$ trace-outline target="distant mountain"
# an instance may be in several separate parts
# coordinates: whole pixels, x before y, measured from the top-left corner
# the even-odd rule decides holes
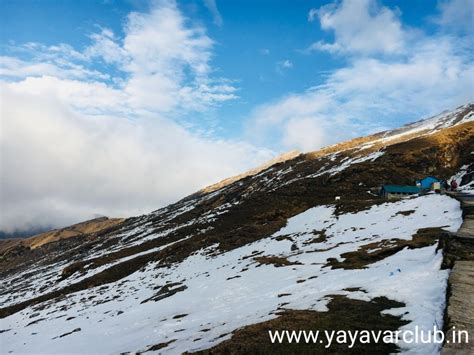
[[[322,344],[271,344],[268,329],[350,329],[387,330],[442,327],[448,271],[439,269],[443,258],[437,242],[458,229],[463,220],[458,201],[444,194],[425,193],[398,200],[385,200],[376,194],[382,184],[414,184],[414,180],[430,175],[446,179],[457,178],[466,192],[472,191],[474,139],[474,104],[469,104],[452,111],[393,130],[355,139],[305,154],[293,153],[270,164],[204,189],[175,203],[146,215],[126,219],[105,229],[39,245],[21,245],[0,255],[0,280],[3,288],[0,293],[2,352],[167,353],[199,352],[204,354],[293,353],[325,352]],[[352,349],[353,353],[410,351],[414,353],[434,353],[439,350],[436,344],[358,344]],[[337,346],[331,350],[344,352],[347,348]]]
[[[97,233],[105,229],[110,228],[123,221],[123,219],[115,218],[110,219],[107,217],[100,217],[75,224],[64,228],[45,231],[41,231],[33,236],[28,236],[25,238],[21,238],[0,240],[0,254],[7,255],[10,250],[20,247],[23,248],[35,249],[43,246],[46,244],[74,237],[87,236]]]
[[[34,228],[22,231],[8,232],[0,231],[0,240],[3,239],[8,239],[25,238],[39,234],[47,231],[53,229],[50,227],[44,227],[42,228]]]

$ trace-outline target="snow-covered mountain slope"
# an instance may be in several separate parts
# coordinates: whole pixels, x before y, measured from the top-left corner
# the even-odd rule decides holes
[[[419,138],[425,136],[429,136],[441,131],[446,128],[462,125],[474,121],[474,103],[470,103],[459,107],[452,111],[446,111],[438,115],[422,120],[407,124],[397,129],[381,132],[365,137],[357,138],[350,141],[339,143],[321,150],[318,154],[343,150],[358,147],[362,149],[373,147],[382,147],[394,144],[415,138]]]
[[[2,336],[6,344],[5,350],[50,352],[89,351],[94,343],[94,351],[109,353],[145,350],[151,344],[173,342],[162,351],[177,353],[206,348],[230,337],[231,332],[240,327],[275,317],[275,313],[285,301],[284,308],[325,310],[329,295],[340,294],[364,300],[379,296],[387,296],[407,305],[392,312],[412,321],[406,328],[413,329],[412,323],[427,329],[442,322],[447,270],[439,271],[442,257],[435,244],[417,249],[406,248],[363,269],[330,268],[327,259],[334,258],[343,263],[342,254],[356,251],[366,245],[372,245],[370,252],[408,240],[421,228],[442,226],[449,231],[457,231],[462,221],[458,202],[445,196],[431,195],[398,202],[382,204],[361,212],[336,215],[334,207],[325,205],[311,208],[289,219],[287,225],[272,235],[228,252],[219,253],[216,245],[202,249],[180,262],[164,269],[157,261],[115,283],[75,293],[48,306],[41,304],[16,313],[2,321],[2,328],[11,329]],[[41,273],[30,285],[37,290],[47,285],[53,275]],[[317,232],[324,230],[324,241],[316,242]],[[74,275],[70,282],[79,280],[84,276]],[[86,273],[89,277],[100,270]],[[75,329],[76,333],[61,337]],[[349,288],[360,288],[350,293]],[[405,217],[405,211],[414,211]]]
[[[448,271],[440,269],[443,256],[437,245],[438,238],[449,238],[448,232],[455,232],[463,222],[458,201],[444,195],[430,194],[399,201],[385,201],[374,194],[382,183],[413,184],[414,179],[429,175],[466,177],[473,172],[474,128],[471,105],[405,128],[348,142],[317,152],[295,156],[226,184],[216,190],[204,190],[165,208],[143,216],[128,219],[116,226],[97,233],[47,244],[37,249],[22,248],[11,250],[0,258],[1,352],[54,352],[113,353],[151,351],[171,354],[204,350],[230,340],[238,329],[280,317],[281,310],[307,310],[332,314],[329,305],[337,295],[371,304],[380,296],[401,303],[377,313],[380,318],[381,329],[389,319],[405,329],[432,329],[434,324],[442,325]],[[439,350],[436,344],[402,344],[401,350],[430,354]]]
[[[384,132],[382,137],[386,140],[390,140],[405,135],[410,135],[415,133],[420,134],[432,134],[438,132],[444,128],[452,127],[456,125],[474,121],[474,104],[469,104],[458,107],[456,110],[450,111],[446,111],[440,114],[427,119],[408,124],[396,130]]]
[[[387,145],[394,144],[398,142],[417,137],[433,134],[443,129],[470,122],[474,122],[474,104],[470,103],[459,107],[452,111],[446,111],[438,115],[419,121],[407,124],[400,128],[388,131],[381,132],[373,135],[344,142],[333,145],[315,153],[319,155],[324,154],[344,151],[355,147],[359,150],[363,150],[376,147],[380,149]],[[281,155],[260,167],[251,170],[242,174],[229,178],[205,188],[201,192],[211,192],[230,184],[245,177],[255,175],[275,164],[291,159],[297,158],[301,153],[297,151],[292,151]]]

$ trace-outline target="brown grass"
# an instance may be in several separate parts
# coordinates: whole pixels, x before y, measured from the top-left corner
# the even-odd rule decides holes
[[[449,233],[439,228],[424,228],[418,230],[416,234],[410,240],[392,239],[368,244],[361,247],[356,251],[340,254],[345,259],[341,262],[334,258],[329,258],[326,266],[329,266],[334,269],[342,268],[345,269],[358,269],[365,268],[371,264],[384,259],[400,251],[405,248],[413,249],[426,247],[437,243],[440,238],[449,234]]]
[[[122,222],[125,219],[117,218],[113,218],[102,217],[78,223],[64,228],[54,230],[23,239],[19,239],[9,240],[4,242],[0,241],[0,255],[12,248],[20,245],[31,249],[35,249],[52,242],[77,236],[87,234],[96,233],[114,226]]]
[[[393,344],[376,343],[378,344],[367,344],[356,343],[352,349],[348,349],[346,344],[334,344],[327,350],[323,344],[298,344],[292,343],[272,344],[268,334],[268,330],[317,330],[321,332],[335,330],[389,330],[393,331],[408,323],[399,317],[381,314],[382,311],[390,308],[403,307],[404,304],[390,300],[384,297],[376,298],[369,302],[351,299],[343,296],[333,296],[328,305],[329,312],[304,311],[296,310],[286,310],[279,313],[277,318],[272,320],[247,326],[235,331],[231,338],[209,349],[197,352],[196,354],[208,355],[221,354],[330,354],[389,354],[397,351],[397,347]]]
[[[288,266],[295,265],[301,265],[301,263],[299,262],[290,262],[287,258],[275,256],[259,256],[254,258],[255,261],[262,265],[273,265],[276,267]]]

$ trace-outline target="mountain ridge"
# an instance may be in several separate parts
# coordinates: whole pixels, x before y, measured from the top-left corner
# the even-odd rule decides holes
[[[302,154],[319,155],[323,152],[328,152],[341,147],[349,147],[355,144],[360,144],[361,140],[369,144],[372,137],[373,140],[382,139],[387,139],[394,135],[401,133],[409,134],[410,130],[414,130],[422,135],[433,133],[444,125],[453,126],[467,122],[474,121],[474,103],[469,103],[460,106],[453,110],[446,110],[439,114],[428,118],[415,121],[405,124],[399,128],[377,132],[368,136],[358,137],[331,145],[314,151],[306,152],[302,152],[295,150],[283,153],[257,167],[240,174],[227,178],[203,188],[191,196],[202,193],[208,193],[248,176],[257,174],[273,165],[295,158]]]
[[[19,246],[34,249],[49,243],[72,237],[77,237],[86,234],[91,234],[99,232],[107,228],[109,228],[123,221],[123,218],[109,218],[104,216],[102,217],[98,217],[61,228],[52,229],[23,238],[0,239],[0,254],[6,253],[11,249]]]

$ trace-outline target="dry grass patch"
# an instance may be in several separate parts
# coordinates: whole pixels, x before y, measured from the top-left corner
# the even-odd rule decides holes
[[[388,330],[393,331],[408,323],[399,317],[388,315],[382,315],[381,312],[387,309],[404,306],[404,304],[381,297],[375,298],[369,302],[351,299],[344,296],[334,296],[329,303],[327,312],[292,310],[286,310],[278,313],[278,318],[268,321],[247,326],[236,331],[230,339],[219,344],[212,348],[197,352],[202,355],[227,354],[323,354],[331,353],[336,354],[387,354],[397,352],[398,348],[393,344],[378,343],[366,344],[356,343],[352,349],[348,349],[346,344],[334,344],[328,349],[324,348],[324,344],[298,344],[292,343],[272,344],[268,335],[268,330],[317,330],[321,332],[343,330]]]
[[[287,258],[275,256],[258,256],[260,257],[256,257],[253,259],[261,265],[274,265],[275,267],[279,267],[295,265],[301,265],[301,263],[299,262],[290,262]]]
[[[340,254],[345,259],[341,262],[334,258],[329,258],[327,264],[324,266],[329,266],[335,269],[341,268],[346,269],[358,269],[365,268],[369,265],[393,255],[407,247],[411,249],[421,248],[435,244],[442,236],[450,234],[438,227],[436,228],[423,228],[418,230],[411,240],[391,239],[368,244],[361,247],[356,251]]]

